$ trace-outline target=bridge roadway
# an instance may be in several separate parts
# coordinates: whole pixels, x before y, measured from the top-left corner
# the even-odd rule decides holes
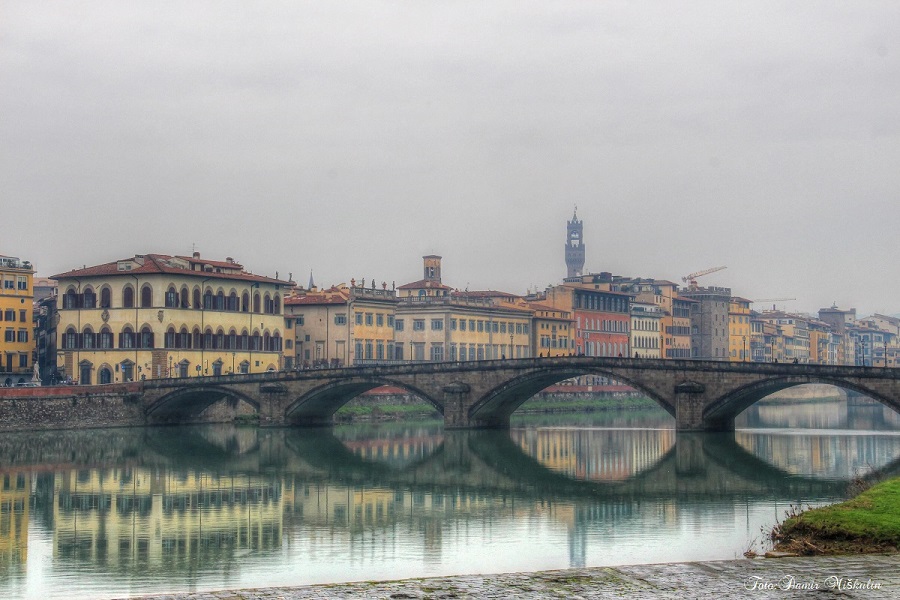
[[[0,430],[40,428],[188,423],[200,420],[204,410],[219,402],[246,403],[257,413],[262,427],[328,425],[339,408],[363,392],[385,385],[402,388],[430,403],[443,415],[446,428],[507,428],[511,414],[526,400],[549,385],[580,375],[600,375],[622,382],[648,395],[675,418],[677,431],[733,431],[735,416],[767,395],[799,384],[822,383],[867,395],[900,413],[900,369],[823,365],[586,357],[582,356],[463,362],[429,362],[254,374],[150,380],[125,384],[4,390],[0,394]]]

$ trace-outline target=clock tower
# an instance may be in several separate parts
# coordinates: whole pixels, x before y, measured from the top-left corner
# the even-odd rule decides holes
[[[565,250],[565,260],[567,268],[567,277],[576,277],[581,276],[585,261],[585,250],[583,242],[583,222],[577,219],[577,205],[573,214],[573,219],[567,222],[567,236]]]

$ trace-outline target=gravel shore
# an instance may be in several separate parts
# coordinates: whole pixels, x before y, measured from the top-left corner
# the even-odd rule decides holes
[[[570,569],[544,572],[454,576],[379,582],[363,582],[293,587],[162,594],[142,596],[140,600],[288,600],[364,598],[368,599],[535,598],[562,598],[695,599],[726,600],[742,598],[806,598],[823,596],[845,598],[900,598],[900,554],[739,560]]]

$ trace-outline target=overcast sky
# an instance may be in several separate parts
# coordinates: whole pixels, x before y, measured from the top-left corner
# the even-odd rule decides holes
[[[42,277],[139,253],[189,254],[193,247],[209,258],[232,256],[254,272],[307,282],[311,269],[319,286],[359,279],[404,283],[421,278],[421,255],[443,255],[443,280],[452,287],[516,292],[559,282],[564,275],[565,224],[576,204],[585,229],[586,271],[678,280],[687,273],[725,264],[729,268],[699,280],[749,298],[791,297],[778,307],[809,312],[833,303],[869,312],[900,313],[900,6],[897,2],[522,2],[459,1],[175,2],[48,2],[0,0],[0,189],[3,211],[0,253],[31,260]]]

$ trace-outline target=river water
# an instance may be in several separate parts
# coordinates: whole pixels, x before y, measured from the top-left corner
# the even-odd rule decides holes
[[[753,407],[740,417],[735,434],[675,434],[673,420],[660,410],[518,417],[509,432],[444,431],[438,422],[342,426],[329,430],[263,430],[225,426],[93,430],[0,435],[0,598],[99,598],[168,591],[188,591],[624,564],[736,558],[751,546],[759,548],[763,535],[792,506],[814,506],[844,499],[851,479],[900,475],[900,419],[879,405],[824,402]]]

